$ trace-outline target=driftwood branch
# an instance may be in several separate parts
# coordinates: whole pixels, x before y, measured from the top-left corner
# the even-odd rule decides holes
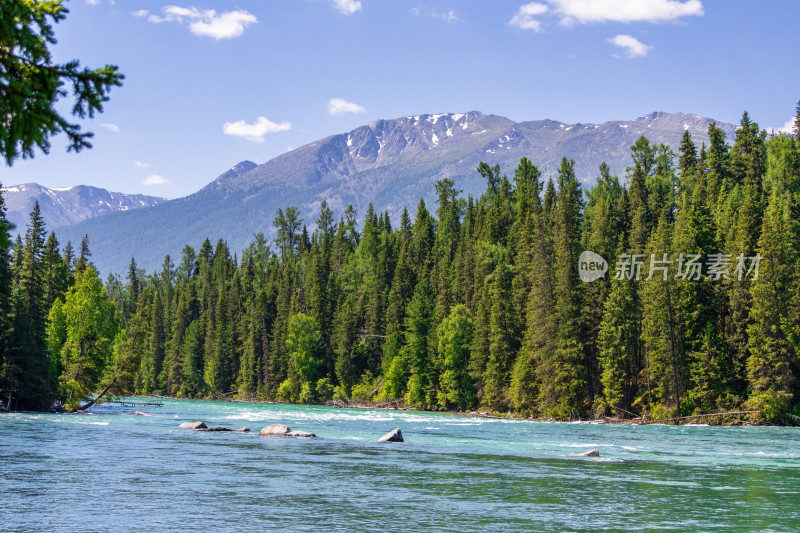
[[[109,385],[104,388],[99,395],[98,395],[87,404],[78,408],[78,410],[85,410],[91,407],[99,400],[114,386],[116,382],[116,378],[114,378]]]
[[[640,418],[640,415],[634,413],[618,407],[614,406],[610,406],[611,408],[628,414],[634,417],[635,418]]]
[[[367,398],[371,398],[380,388],[384,383],[386,377],[382,377],[379,381],[378,383],[368,395]]]

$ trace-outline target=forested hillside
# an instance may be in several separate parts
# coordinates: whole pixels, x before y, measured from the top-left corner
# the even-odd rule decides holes
[[[113,391],[198,397],[228,396],[312,403],[335,398],[382,402],[396,398],[420,409],[476,409],[569,419],[627,412],[661,417],[752,408],[767,422],[796,422],[800,363],[800,151],[795,136],[768,136],[744,113],[732,147],[714,123],[708,128],[709,145],[696,146],[687,130],[677,151],[642,137],[630,148],[633,164],[621,179],[601,164],[597,184],[586,191],[576,178],[573,161],[564,159],[556,176],[545,179],[532,161],[523,158],[511,177],[482,162],[478,169],[487,186],[481,197],[463,197],[448,178],[438,182],[435,206],[421,201],[393,227],[387,214],[368,208],[362,217],[351,207],[338,222],[325,202],[315,220],[301,220],[296,207],[278,209],[274,243],[259,235],[239,257],[222,240],[194,249],[186,245],[181,258],[166,257],[159,272],[143,272],[132,259],[126,279],[110,275],[103,287],[91,265],[88,241],[75,253],[62,249],[53,234],[48,240],[36,208],[25,236],[0,258],[0,353],[2,360],[1,388],[14,390],[14,407],[43,408],[56,396],[72,405],[107,383]],[[599,280],[584,283],[579,276],[579,255],[587,249],[608,260],[609,271]]]
[[[684,131],[688,130],[698,144],[707,141],[707,129],[712,120],[689,114],[652,113],[634,120],[608,122],[601,124],[568,124],[547,120],[516,123],[504,117],[471,112],[455,114],[416,115],[390,120],[378,120],[346,133],[329,136],[285,153],[258,166],[248,161],[239,163],[198,192],[150,208],[113,213],[56,229],[63,239],[77,242],[87,233],[96,249],[94,260],[103,272],[124,274],[131,256],[145,269],[156,270],[166,254],[178,255],[186,243],[198,248],[206,236],[214,243],[222,237],[232,252],[241,252],[259,231],[274,240],[272,221],[277,209],[293,205],[311,230],[324,200],[338,219],[351,204],[363,219],[370,202],[378,213],[386,211],[395,225],[405,207],[412,210],[421,197],[430,205],[436,204],[435,183],[448,178],[465,196],[479,197],[486,185],[475,169],[481,161],[500,165],[502,173],[512,174],[522,156],[533,160],[546,177],[557,174],[562,156],[576,160],[574,171],[580,183],[594,182],[599,164],[604,161],[620,176],[630,163],[630,145],[644,134],[653,142],[677,146]],[[729,140],[733,139],[735,125],[717,123]],[[195,176],[200,183],[210,176]]]

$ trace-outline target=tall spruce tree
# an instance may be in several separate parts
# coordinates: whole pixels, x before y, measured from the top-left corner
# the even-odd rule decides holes
[[[580,253],[579,231],[583,204],[581,188],[574,171],[574,162],[563,157],[558,179],[559,186],[553,216],[554,272],[554,313],[557,318],[555,348],[553,352],[544,356],[544,360],[539,366],[539,395],[544,415],[563,419],[584,415],[588,410],[591,400],[580,323],[581,282],[578,278],[577,264]]]
[[[793,372],[797,367],[797,354],[780,322],[789,315],[789,300],[787,296],[794,285],[795,266],[798,259],[797,222],[792,215],[792,199],[787,193],[776,188],[772,192],[757,250],[760,256],[758,275],[752,282],[752,323],[748,329],[750,354],[747,364],[749,385],[756,397],[764,402],[779,405],[781,411],[788,410],[797,384],[797,377]]]

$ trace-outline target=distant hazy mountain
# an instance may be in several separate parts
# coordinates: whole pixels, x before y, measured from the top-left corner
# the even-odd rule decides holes
[[[363,214],[371,201],[377,210],[388,210],[395,221],[404,206],[413,211],[421,196],[432,206],[435,181],[447,177],[467,194],[480,195],[486,185],[475,170],[480,161],[498,165],[510,174],[524,155],[540,167],[545,178],[556,174],[562,155],[575,159],[577,176],[586,184],[593,182],[603,161],[622,177],[630,161],[630,147],[642,134],[654,142],[662,142],[676,149],[684,130],[689,130],[697,144],[707,141],[706,131],[712,120],[689,114],[652,113],[636,120],[607,122],[603,124],[568,124],[547,120],[516,123],[503,117],[473,112],[467,113],[408,116],[392,120],[379,120],[342,134],[330,136],[281,155],[259,166],[247,161],[238,164],[197,193],[145,209],[111,214],[82,222],[59,232],[60,240],[75,239],[88,232],[92,243],[93,259],[103,271],[122,272],[133,255],[141,266],[151,269],[159,265],[167,252],[176,259],[185,243],[197,247],[205,237],[226,239],[234,250],[242,249],[259,230],[270,236],[276,209],[292,205],[300,208],[305,223],[312,227],[322,201],[326,199],[338,216],[350,202]],[[732,124],[718,124],[732,140],[736,128]]]
[[[38,201],[42,217],[48,230],[66,226],[104,214],[153,206],[166,201],[168,199],[136,194],[124,194],[100,188],[82,185],[70,187],[48,188],[35,183],[27,183],[2,189],[9,221],[17,226],[15,232],[23,232],[35,203]]]

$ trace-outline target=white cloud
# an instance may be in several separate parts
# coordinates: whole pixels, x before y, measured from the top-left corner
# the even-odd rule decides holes
[[[352,102],[349,102],[342,98],[332,98],[328,103],[328,113],[330,114],[339,116],[348,113],[363,113],[366,111],[363,107]]]
[[[438,19],[450,23],[455,23],[460,21],[452,9],[446,12],[440,12],[425,5],[412,8],[411,13],[415,16],[429,17]]]
[[[106,129],[107,129],[115,133],[119,133],[120,129],[117,125],[109,123],[104,123],[99,126]]]
[[[152,174],[144,179],[141,183],[146,186],[161,185],[168,183],[167,179],[161,176],[156,174]]]
[[[775,129],[779,133],[783,133],[792,135],[795,133],[794,128],[795,123],[795,119],[796,118],[792,117],[784,123],[782,127]]]
[[[94,6],[99,4],[101,0],[85,0],[86,4],[92,6]]]
[[[288,122],[276,123],[272,122],[265,117],[261,116],[253,123],[249,124],[243,120],[225,123],[223,127],[223,134],[241,137],[252,142],[264,142],[264,136],[269,133],[289,130],[292,125]]]
[[[190,31],[195,35],[211,37],[218,40],[234,38],[241,36],[248,25],[258,22],[257,18],[249,12],[242,10],[237,10],[218,13],[214,10],[201,10],[195,7],[184,7],[169,5],[162,9],[165,16],[149,15],[147,19],[151,23],[175,22],[179,24],[188,23]],[[130,14],[138,17],[148,15],[147,10],[140,10]]]
[[[537,31],[541,31],[541,21],[535,19],[534,17],[545,13],[548,11],[548,6],[540,3],[533,2],[520,6],[520,7],[509,22],[509,25],[517,27],[521,29]]]
[[[138,168],[149,168],[152,166],[148,163],[137,160],[133,162],[133,165]]]
[[[352,14],[358,11],[362,10],[362,5],[360,1],[356,0],[333,0],[333,7],[340,11],[342,13],[347,15]]]
[[[546,13],[559,17],[560,24],[570,26],[577,24],[584,24],[614,22],[628,23],[639,22],[661,23],[675,21],[684,17],[705,15],[701,0],[540,0],[540,2],[533,2],[521,5],[510,21],[510,25],[523,29],[538,31],[542,31],[542,23],[537,17]]]
[[[615,46],[625,49],[625,56],[623,57],[630,58],[643,57],[647,55],[648,51],[652,49],[652,46],[649,46],[641,42],[632,36],[620,34],[612,38],[607,39],[607,41]]]
[[[683,1],[675,0],[546,0],[551,7],[553,11],[562,17],[560,23],[568,25],[579,23],[584,24],[610,22],[646,22],[657,23],[673,21],[688,16],[701,16],[705,14],[700,0],[687,0]]]

